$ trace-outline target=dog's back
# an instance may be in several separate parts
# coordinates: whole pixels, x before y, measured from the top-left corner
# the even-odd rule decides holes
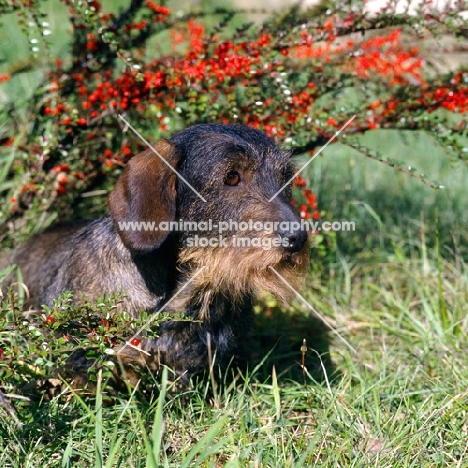
[[[70,291],[75,292],[75,302],[79,303],[83,300],[93,300],[107,293],[132,291],[131,297],[125,297],[118,308],[134,312],[138,310],[153,310],[158,306],[170,288],[166,281],[166,267],[157,269],[161,259],[152,258],[157,254],[147,256],[143,259],[133,258],[128,250],[123,245],[108,215],[93,221],[78,221],[58,224],[39,234],[35,235],[3,262],[2,267],[13,264],[20,268],[24,284],[27,286],[30,298],[29,305],[34,308],[39,308],[43,305],[52,306],[54,300],[61,292]],[[3,283],[3,289],[17,280],[14,271]],[[150,269],[149,276],[145,270]]]
[[[9,255],[1,259],[0,264],[0,270],[10,265],[15,265],[20,269],[23,281],[27,287],[30,298],[30,305],[36,309],[45,303],[44,298],[44,292],[57,280],[57,272],[66,260],[69,247],[69,240],[71,239],[86,226],[87,222],[75,222],[60,223],[39,234],[33,235],[28,242]],[[4,280],[3,289],[12,284],[17,277],[14,271]]]

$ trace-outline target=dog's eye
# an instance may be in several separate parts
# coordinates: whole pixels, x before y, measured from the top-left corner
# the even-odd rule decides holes
[[[239,173],[236,171],[232,171],[227,174],[227,175],[224,182],[226,183],[224,184],[231,186],[235,186],[239,184],[241,180]]]

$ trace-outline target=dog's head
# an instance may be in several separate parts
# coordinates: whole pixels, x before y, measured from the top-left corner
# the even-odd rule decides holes
[[[296,288],[308,261],[307,233],[290,204],[291,192],[290,184],[281,190],[294,174],[290,155],[282,150],[262,132],[242,125],[219,125],[210,124],[193,126],[175,135],[170,141],[162,140],[155,145],[154,150],[149,149],[132,158],[109,198],[110,213],[124,245],[134,252],[147,252],[160,247],[171,231],[160,228],[170,227],[169,222],[174,222],[180,230],[177,234],[181,247],[180,255],[181,267],[193,272],[197,267],[206,267],[196,280],[200,288],[230,292],[234,298],[265,289],[285,299],[290,291],[285,282]],[[131,229],[120,229],[126,223],[154,222],[154,229],[149,226]]]

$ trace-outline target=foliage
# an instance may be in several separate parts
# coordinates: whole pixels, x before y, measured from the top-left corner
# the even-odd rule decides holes
[[[165,314],[149,317],[143,312],[135,319],[127,313],[116,313],[116,307],[120,300],[119,294],[103,298],[92,303],[86,302],[79,306],[73,305],[73,296],[68,292],[61,294],[54,302],[54,308],[45,307],[42,312],[35,311],[24,313],[13,290],[9,290],[0,309],[0,373],[2,384],[17,388],[30,389],[31,393],[46,389],[54,377],[60,385],[60,379],[67,375],[66,370],[78,357],[78,353],[86,352],[86,358],[90,364],[88,371],[90,381],[95,381],[98,371],[105,371],[102,375],[105,379],[112,378],[112,370],[119,364],[115,358],[118,349],[128,341],[135,347],[139,347],[142,339],[157,337],[159,324],[167,319],[175,320],[173,315],[169,317]],[[106,387],[102,385],[103,392]]]
[[[212,12],[177,14],[151,1],[134,0],[118,14],[105,12],[98,1],[64,0],[71,27],[71,39],[63,58],[49,54],[51,31],[39,0],[25,4],[9,0],[0,3],[0,12],[16,14],[24,31],[30,37],[31,61],[26,67],[46,66],[47,73],[43,82],[39,82],[29,103],[17,99],[1,111],[7,120],[1,129],[2,153],[6,163],[0,177],[7,182],[1,188],[7,202],[1,207],[0,218],[5,236],[8,226],[16,226],[16,233],[28,232],[50,222],[56,215],[67,216],[72,205],[75,215],[87,216],[89,211],[102,211],[104,198],[80,195],[104,195],[129,159],[146,146],[125,124],[121,116],[150,141],[169,136],[188,125],[203,122],[245,123],[263,130],[297,154],[308,152],[312,154],[348,122],[348,126],[336,139],[371,157],[437,186],[403,161],[386,160],[383,155],[362,145],[358,136],[374,129],[403,129],[428,131],[453,159],[466,159],[467,149],[461,136],[467,135],[465,115],[468,108],[468,77],[465,69],[438,74],[415,44],[431,35],[461,37],[467,25],[460,14],[463,5],[438,11],[427,1],[421,3],[415,15],[393,13],[390,4],[376,16],[366,15],[360,2],[335,4],[309,11],[294,7],[260,24],[248,23],[234,29],[235,12],[219,7]],[[320,217],[317,202],[303,178],[297,177],[295,197],[303,217]],[[24,69],[25,65],[12,63],[1,81],[12,79]],[[216,26],[210,25],[213,16],[220,20]]]

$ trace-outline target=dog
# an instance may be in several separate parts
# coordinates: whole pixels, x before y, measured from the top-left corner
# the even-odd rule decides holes
[[[186,129],[131,158],[108,198],[108,214],[91,222],[62,224],[33,237],[13,255],[11,261],[20,267],[34,307],[51,306],[58,293],[72,290],[75,302],[95,299],[109,293],[126,291],[118,310],[136,315],[142,312],[183,312],[191,321],[163,321],[158,339],[141,341],[141,350],[123,344],[118,351],[124,362],[137,364],[156,372],[163,364],[185,378],[206,370],[214,354],[219,365],[227,365],[236,355],[253,319],[253,299],[266,291],[286,301],[292,289],[300,287],[308,264],[308,245],[307,234],[291,204],[291,187],[280,190],[295,174],[290,155],[261,131],[243,125],[199,124]],[[172,223],[179,226],[186,222],[189,226],[182,230],[137,229],[140,222],[155,222],[154,226]],[[258,229],[261,223],[273,225],[273,229]],[[77,359],[73,365],[77,368],[88,366]],[[239,232],[236,223],[248,227]],[[219,227],[221,223],[225,229],[221,239]],[[203,224],[205,228],[201,233],[197,224]]]

